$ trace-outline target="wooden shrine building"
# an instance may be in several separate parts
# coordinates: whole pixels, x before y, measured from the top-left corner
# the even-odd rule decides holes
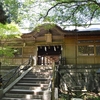
[[[24,62],[28,59],[30,55],[32,55],[34,60],[34,65],[45,65],[52,64],[53,61],[58,62],[62,59],[63,60],[67,63],[65,64],[74,65],[95,65],[93,66],[98,65],[100,64],[100,31],[77,31],[79,30],[68,31],[61,29],[59,26],[55,25],[48,24],[44,24],[40,26],[35,28],[32,32],[23,34],[20,39],[14,39],[11,41],[6,42],[18,51],[19,52],[16,52],[14,57],[13,58],[9,58],[10,64],[14,65],[18,65]]]

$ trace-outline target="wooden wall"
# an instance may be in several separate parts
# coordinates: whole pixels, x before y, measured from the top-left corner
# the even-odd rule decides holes
[[[62,54],[64,58],[65,55],[68,64],[100,64],[100,56],[98,53],[97,55],[97,51],[99,54],[100,46],[100,37],[96,36],[76,36],[78,37],[74,36],[66,36],[64,39],[64,45],[63,47],[64,49]],[[84,54],[80,55],[79,52],[79,47],[83,47],[81,46],[85,47],[83,46],[87,47],[85,46],[89,47],[90,46],[89,50],[90,49],[94,49],[89,52],[93,51],[93,55],[92,52],[90,55]],[[98,49],[98,51],[96,50]],[[97,47],[98,45],[98,48]]]
[[[74,37],[65,37],[64,40],[63,48],[62,55],[64,57],[66,57],[67,63],[70,64],[75,64],[76,62],[76,58],[75,60],[76,56],[76,38]]]

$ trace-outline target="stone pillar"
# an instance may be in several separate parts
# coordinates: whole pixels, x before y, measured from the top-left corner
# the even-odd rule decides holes
[[[55,100],[58,100],[58,88],[55,88],[54,95]]]
[[[51,91],[49,90],[47,90],[43,92],[43,100],[51,100]]]

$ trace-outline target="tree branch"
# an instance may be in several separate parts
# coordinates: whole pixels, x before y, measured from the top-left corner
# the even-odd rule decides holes
[[[93,12],[90,19],[90,24],[91,26],[91,22],[94,16],[94,15],[98,8],[96,8]]]
[[[89,0],[77,1],[71,0],[73,1],[65,2],[59,2],[50,8],[49,8],[47,12],[44,16],[39,18],[40,21],[43,17],[45,19],[48,15],[50,11],[54,8],[59,5],[66,4],[70,4],[75,3],[75,5],[80,6],[78,5],[82,6],[87,4],[88,2],[93,3],[100,6],[100,3],[97,3],[97,2],[93,0]],[[72,6],[74,6],[73,4]],[[71,6],[70,5],[70,7],[71,7]]]

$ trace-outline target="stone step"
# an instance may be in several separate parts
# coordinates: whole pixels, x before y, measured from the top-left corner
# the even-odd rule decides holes
[[[40,87],[36,86],[38,87],[30,86],[13,86],[13,89],[31,89],[29,90],[33,89],[36,90],[34,89],[41,88],[42,90],[46,90],[48,87],[48,85],[43,85],[45,86],[41,85]]]
[[[26,86],[38,86],[39,88],[40,84],[38,83],[25,83],[21,82],[23,83],[19,82],[15,85]]]
[[[20,80],[19,83],[34,83],[32,84],[36,83],[40,83],[32,80]]]
[[[30,72],[32,71],[28,72],[28,75],[31,75],[36,76],[36,73],[34,72]]]
[[[43,93],[43,91],[41,90],[36,89],[38,90],[31,90],[19,89],[12,89],[8,92],[10,93],[14,93],[25,94],[31,94],[38,95],[42,95]]]
[[[20,80],[19,83],[28,83],[26,84],[30,83],[37,84],[35,83],[40,84],[48,84],[50,82],[48,81],[41,81],[37,80],[39,81],[27,80]]]
[[[16,85],[12,87],[8,92],[4,94],[4,97],[0,100],[43,100],[43,92],[47,90],[48,88],[49,80],[48,76],[49,78],[50,72],[53,70],[46,68],[45,68],[42,66],[41,68],[37,66],[37,67],[33,69],[19,81],[17,82],[19,83],[14,84]]]
[[[45,73],[50,71],[45,70],[41,71],[42,70],[38,71],[32,72],[31,71],[27,74],[40,74]]]
[[[42,95],[37,95],[29,94],[25,94],[13,93],[7,93],[6,92],[5,97],[18,98],[27,98],[34,99],[32,98],[37,99],[41,99],[42,97]]]
[[[21,80],[26,80],[39,81],[47,81],[49,79],[47,78],[29,78],[25,77]]]
[[[5,97],[0,100],[43,100],[41,99],[32,99],[20,98],[9,98],[11,97],[7,98],[9,97]]]
[[[29,78],[28,77],[40,78],[48,78],[44,76],[46,75],[42,74],[39,74],[35,76],[31,75],[26,75],[25,77]],[[47,74],[47,76],[48,76],[48,75]]]
[[[32,77],[37,78],[41,77],[42,78],[47,78],[44,76],[48,76],[49,74],[44,75],[43,73],[36,73],[35,75],[31,74],[28,74],[24,77]]]
[[[28,76],[37,77],[36,73],[35,75],[31,73],[29,73],[25,76]]]
[[[31,83],[17,83],[16,86],[28,86],[32,87],[30,86],[37,87],[43,87],[41,88],[46,87],[48,87],[48,84],[46,84],[40,83],[42,84],[38,83],[33,83],[35,84]]]

